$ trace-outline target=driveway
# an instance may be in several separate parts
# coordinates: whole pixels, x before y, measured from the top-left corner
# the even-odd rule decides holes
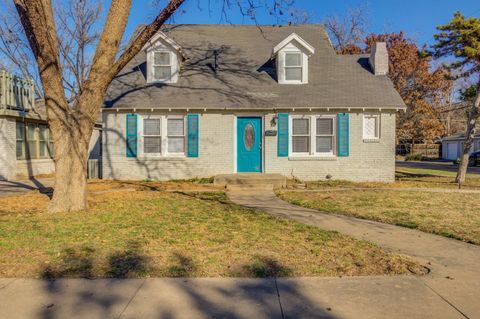
[[[458,169],[458,165],[453,165],[451,161],[428,161],[424,162],[400,161],[396,161],[396,166],[401,168],[402,167],[425,169],[439,170],[447,172],[457,172]],[[468,167],[468,173],[475,174],[480,174],[480,165],[475,167]]]

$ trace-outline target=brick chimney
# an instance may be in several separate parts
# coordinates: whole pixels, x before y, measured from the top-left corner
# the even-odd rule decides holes
[[[370,56],[369,61],[372,70],[375,75],[387,75],[389,70],[389,60],[387,48],[385,42],[378,42],[373,45]]]

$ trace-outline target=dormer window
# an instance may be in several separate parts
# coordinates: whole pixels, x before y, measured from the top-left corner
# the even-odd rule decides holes
[[[153,68],[154,78],[157,81],[165,81],[170,79],[172,75],[172,54],[167,51],[155,51],[154,54]]]
[[[293,33],[285,39],[273,49],[273,54],[277,62],[277,70],[278,82],[281,84],[303,84],[308,83],[309,79],[308,74],[308,65],[310,56],[314,54],[315,50],[312,46],[296,34]]]
[[[302,82],[302,53],[300,52],[295,53],[291,52],[286,52],[285,55],[285,80],[287,81],[291,81]]]
[[[146,52],[147,72],[147,83],[177,83],[179,76],[181,64],[186,58],[182,51],[181,47],[171,39],[167,37],[164,33],[158,32],[155,36],[150,39],[144,47]]]

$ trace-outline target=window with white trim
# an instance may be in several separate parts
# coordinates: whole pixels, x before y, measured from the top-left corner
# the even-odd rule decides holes
[[[291,146],[290,151],[292,156],[331,156],[335,155],[336,125],[336,115],[318,115],[298,116],[292,115],[291,124],[292,129],[290,135],[290,142]]]
[[[139,130],[141,137],[141,141],[140,154],[147,156],[184,156],[186,150],[185,135],[185,116],[181,115],[143,115]]]
[[[161,146],[162,142],[161,133],[161,118],[144,118],[143,121],[143,154],[161,154],[162,149]]]
[[[364,114],[363,119],[363,138],[366,139],[379,139],[380,135],[380,118],[378,114]]]
[[[310,152],[310,141],[311,137],[310,134],[310,117],[296,117],[292,119],[292,153],[309,154]]]
[[[183,117],[179,118],[167,118],[167,127],[168,149],[168,153],[174,154],[185,153],[185,121]]]
[[[335,137],[334,130],[334,117],[318,117],[316,120],[316,154],[329,154],[333,155],[334,151],[334,141]]]
[[[285,55],[285,80],[288,81],[296,81],[301,82],[302,80],[302,68],[303,70],[302,61],[302,53],[300,52],[286,52]]]
[[[172,73],[172,59],[170,51],[154,51],[153,54],[153,70],[154,80],[161,81],[170,80]]]

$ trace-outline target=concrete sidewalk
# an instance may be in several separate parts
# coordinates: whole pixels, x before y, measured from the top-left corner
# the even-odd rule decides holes
[[[360,319],[391,318],[465,318],[418,279],[408,276],[394,277],[311,278],[279,279],[234,279],[230,278],[204,279],[163,279],[99,280],[65,279],[53,281],[47,281],[31,279],[0,279],[0,315],[1,319],[34,318],[103,318],[246,318],[356,318]]]
[[[479,300],[480,284],[480,247],[455,240],[418,231],[386,224],[339,215],[323,213],[319,211],[292,205],[283,201],[276,197],[273,191],[247,191],[229,192],[230,199],[237,204],[264,211],[278,217],[292,219],[324,229],[337,231],[354,237],[372,242],[388,250],[413,257],[431,270],[429,275],[412,279],[423,282],[430,290],[436,294],[460,316],[466,318],[480,318],[480,304]],[[393,307],[397,302],[402,303],[403,297],[400,293],[389,306]],[[424,295],[417,295],[418,300],[423,300],[427,305],[429,298],[429,293]],[[432,313],[439,305],[433,306],[429,309]],[[385,290],[384,293],[394,294],[396,290],[390,291]],[[405,305],[409,307],[415,307],[415,304]],[[367,293],[366,289],[360,293]]]

